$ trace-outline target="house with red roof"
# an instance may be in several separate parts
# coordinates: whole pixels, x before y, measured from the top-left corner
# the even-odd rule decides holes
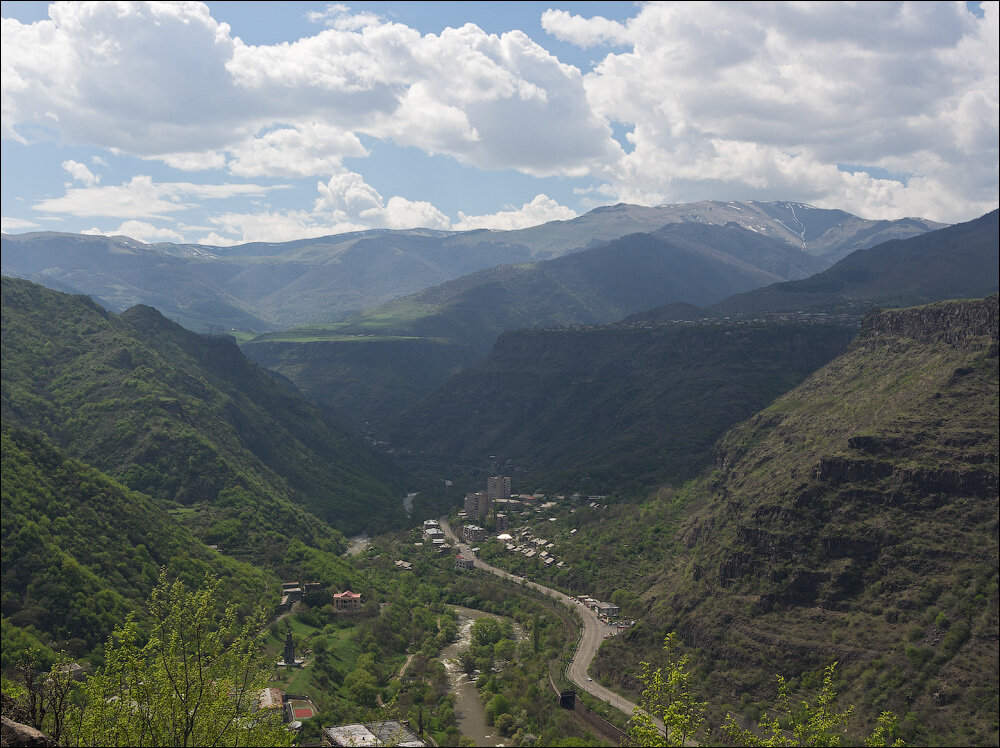
[[[333,605],[335,610],[340,611],[357,611],[361,609],[362,603],[362,595],[348,590],[340,593],[333,594]]]

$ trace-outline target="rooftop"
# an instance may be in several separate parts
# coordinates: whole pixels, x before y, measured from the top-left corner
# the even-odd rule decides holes
[[[362,724],[358,723],[326,728],[323,733],[334,746],[423,746],[428,745],[414,733],[398,721],[382,721]]]

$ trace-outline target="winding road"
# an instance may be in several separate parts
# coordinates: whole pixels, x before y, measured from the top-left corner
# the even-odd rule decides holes
[[[457,538],[445,518],[440,518],[440,525],[448,540],[457,545],[462,555],[473,560],[475,567],[517,583],[522,583],[560,601],[577,612],[584,625],[577,649],[566,671],[567,677],[578,688],[608,703],[630,716],[636,707],[634,703],[617,693],[590,679],[587,673],[590,665],[605,635],[614,631],[614,628],[601,622],[594,611],[564,593],[528,580],[488,564],[477,558],[468,545]],[[663,729],[662,721],[654,718],[659,728]]]

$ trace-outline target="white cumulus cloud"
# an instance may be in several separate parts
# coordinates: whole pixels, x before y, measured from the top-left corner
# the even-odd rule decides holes
[[[512,209],[489,214],[469,216],[459,211],[459,220],[452,228],[460,231],[477,229],[508,230],[519,229],[559,220],[569,220],[578,216],[575,211],[544,194],[538,194],[531,201],[524,203],[520,209]]]
[[[291,43],[249,46],[232,35],[227,24],[216,21],[203,3],[78,2],[52,5],[49,20],[29,24],[3,19],[3,122],[5,135],[25,141],[33,127],[56,133],[66,143],[107,147],[142,157],[156,157],[179,169],[219,168],[224,157],[235,175],[320,175],[332,172],[340,157],[366,155],[358,136],[369,135],[452,157],[479,168],[512,168],[536,175],[579,174],[618,158],[620,151],[606,122],[590,109],[580,70],[562,63],[520,31],[490,35],[473,24],[423,35],[408,26],[334,5],[314,18],[330,27]]]
[[[241,178],[341,178],[344,159],[364,157],[382,140],[455,159],[471,168],[590,179],[591,196],[650,203],[718,199],[794,199],[834,205],[868,216],[911,214],[955,221],[991,209],[998,203],[999,4],[982,2],[983,18],[962,3],[646,3],[624,22],[549,9],[540,18],[547,33],[562,41],[589,48],[606,46],[589,72],[564,63],[520,30],[490,34],[472,23],[430,34],[338,3],[308,14],[317,32],[285,43],[254,45],[243,42],[202,3],[75,2],[51,4],[47,20],[26,24],[4,17],[2,24],[2,126],[4,136],[22,142],[48,140],[150,158],[187,171],[222,170]],[[417,220],[444,225],[433,205],[378,197],[369,218],[387,227]],[[146,200],[158,213],[114,214],[123,219],[165,214],[180,198],[155,194]],[[87,201],[76,192],[44,203],[46,210]],[[349,223],[361,219],[338,206]],[[82,171],[80,184],[95,190]]]
[[[81,182],[88,186],[92,186],[99,182],[99,177],[94,175],[86,165],[73,160],[67,160],[62,163],[63,169],[72,177],[74,181]]]
[[[80,233],[91,235],[118,236],[126,236],[146,243],[165,242],[186,242],[184,235],[173,229],[165,227],[158,227],[148,222],[133,220],[128,220],[121,223],[117,229],[106,231],[95,228],[83,231]]]
[[[933,3],[803,3],[797,4],[673,3],[646,5],[624,25],[551,11],[542,18],[549,33],[584,46],[604,41],[627,45],[628,51],[607,54],[585,78],[589,101],[598,115],[625,126],[631,151],[604,172],[607,198],[656,203],[705,199],[794,199],[835,206],[873,217],[921,216],[956,221],[997,206],[998,4],[984,3],[985,18],[978,18],[963,4]]]
[[[125,219],[159,218],[192,207],[190,200],[223,199],[238,196],[261,196],[279,186],[266,187],[254,184],[199,184],[184,182],[155,182],[149,175],[137,175],[124,184],[114,185],[69,188],[63,196],[41,200],[33,206],[35,210],[45,213],[66,214],[83,217],[94,216],[107,216]]]
[[[585,48],[605,44],[626,44],[629,40],[627,25],[599,16],[587,18],[557,9],[548,9],[542,14],[541,24],[548,33],[559,39]]]
[[[409,200],[400,196],[393,196],[386,202],[381,194],[358,173],[346,171],[331,177],[326,183],[320,182],[317,186],[319,195],[314,204],[313,214],[325,216],[325,220],[343,224],[358,225],[367,228],[387,228],[398,229],[423,227],[427,228],[446,229],[451,225],[448,218],[429,202]]]
[[[4,216],[0,218],[0,229],[5,233],[24,230],[39,227],[37,223],[32,221],[20,218]]]
[[[293,127],[279,128],[247,140],[230,149],[229,170],[235,175],[247,177],[267,176],[300,177],[331,173],[340,169],[342,158],[368,156],[368,151],[354,133],[320,123],[313,122]]]
[[[392,196],[387,200],[359,174],[344,170],[317,184],[317,194],[311,210],[278,210],[268,209],[251,212],[230,211],[210,216],[209,221],[216,229],[200,239],[200,243],[223,245],[260,241],[278,242],[378,228],[402,229],[419,228],[450,229],[450,220],[430,202],[410,200],[401,196]]]

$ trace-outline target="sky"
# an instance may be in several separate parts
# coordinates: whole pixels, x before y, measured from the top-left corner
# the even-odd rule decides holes
[[[595,207],[623,202],[647,205],[715,200],[789,200],[845,210],[870,219],[917,216],[950,223],[976,218],[998,205],[998,2],[841,3],[415,2],[378,3],[240,2],[2,2],[2,231],[56,231],[126,235],[147,242],[193,242],[222,246],[252,241],[283,241],[372,228],[507,229],[572,218]]]

